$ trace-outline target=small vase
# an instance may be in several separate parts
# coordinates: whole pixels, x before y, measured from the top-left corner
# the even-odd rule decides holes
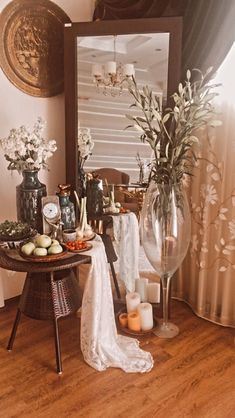
[[[16,195],[17,213],[17,217],[18,221],[29,223],[31,226],[39,232],[42,233],[42,219],[41,202],[41,198],[46,195],[46,186],[39,181],[38,176],[38,170],[24,170],[22,173],[23,177],[23,181],[20,185],[16,186]]]
[[[59,191],[57,194],[59,198],[61,214],[61,220],[63,223],[63,229],[74,229],[76,225],[76,220],[74,204],[70,201],[70,185],[65,184],[65,185],[58,184],[58,188],[59,186]]]
[[[191,220],[188,202],[185,192],[178,184],[169,186],[164,184],[158,184],[151,182],[147,191],[141,215],[140,229],[142,244],[148,259],[155,270],[160,277],[162,285],[163,318],[154,332],[158,336],[164,338],[171,338],[177,335],[179,331],[177,326],[168,321],[168,309],[170,290],[170,284],[172,276],[181,264],[187,253],[191,235]]]

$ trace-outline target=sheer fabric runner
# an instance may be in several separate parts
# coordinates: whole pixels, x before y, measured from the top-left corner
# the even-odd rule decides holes
[[[147,372],[151,370],[153,366],[153,360],[151,354],[140,349],[138,340],[129,337],[118,335],[116,328],[110,279],[108,265],[106,258],[105,250],[101,239],[98,237],[92,242],[93,248],[88,254],[92,256],[92,261],[88,276],[86,281],[82,303],[81,326],[81,348],[85,361],[92,367],[99,371],[102,371],[109,367],[115,367],[123,369],[126,372]]]
[[[120,216],[112,216],[113,220],[113,229],[114,247],[116,252],[118,256],[119,272],[119,278],[124,282],[126,290],[129,292],[133,292],[135,289],[135,279],[139,277],[139,270],[138,266],[139,262],[139,227],[137,218],[135,214],[131,212],[131,213],[119,215]]]

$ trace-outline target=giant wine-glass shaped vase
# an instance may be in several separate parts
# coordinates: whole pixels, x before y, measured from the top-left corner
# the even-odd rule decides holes
[[[168,311],[170,283],[172,276],[181,264],[187,253],[191,232],[191,218],[186,194],[179,184],[174,185],[157,184],[152,181],[147,190],[144,203],[141,214],[140,228],[141,234],[141,239],[147,258],[160,277],[162,285],[163,309],[163,318],[154,332],[158,336],[164,338],[171,338],[177,335],[179,331],[177,326],[168,321]]]

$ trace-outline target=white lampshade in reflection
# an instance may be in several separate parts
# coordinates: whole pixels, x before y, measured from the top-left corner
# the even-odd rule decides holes
[[[123,75],[126,76],[130,77],[135,75],[135,71],[134,66],[133,64],[125,64],[123,67]]]
[[[116,74],[117,66],[117,65],[115,61],[110,61],[106,63],[105,66],[105,73],[108,74]]]
[[[103,68],[101,64],[94,64],[92,67],[92,75],[96,77],[102,77],[103,75]]]

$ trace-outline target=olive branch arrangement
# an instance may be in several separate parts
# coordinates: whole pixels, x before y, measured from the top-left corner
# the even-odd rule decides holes
[[[139,89],[134,78],[129,86],[129,91],[134,100],[130,107],[135,108],[140,111],[140,115],[136,116],[132,115],[125,115],[133,123],[126,128],[135,127],[140,133],[140,140],[149,144],[153,152],[149,181],[153,181],[159,185],[165,186],[169,186],[169,191],[174,184],[176,192],[176,197],[180,208],[180,198],[182,185],[182,181],[187,175],[191,176],[192,169],[197,159],[195,151],[195,144],[199,144],[199,131],[207,126],[211,126],[215,127],[221,125],[221,121],[216,119],[216,115],[215,106],[213,100],[219,94],[213,90],[221,85],[211,83],[210,78],[212,71],[212,66],[204,74],[199,70],[193,70],[197,76],[195,81],[191,81],[192,74],[190,70],[187,70],[185,84],[180,83],[176,92],[172,96],[173,102],[173,106],[162,110],[159,99],[148,86]],[[167,194],[162,193],[160,198],[163,209],[167,213],[170,202],[168,193],[164,192]]]

